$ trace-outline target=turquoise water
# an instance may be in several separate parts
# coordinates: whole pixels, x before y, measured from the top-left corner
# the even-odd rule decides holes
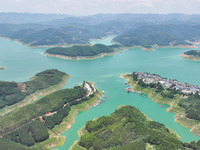
[[[105,57],[93,60],[68,60],[44,56],[42,53],[45,51],[45,48],[30,48],[26,46],[19,45],[18,43],[12,42],[5,39],[0,39],[0,66],[4,66],[8,68],[4,70],[0,70],[0,80],[13,81],[26,81],[35,74],[46,69],[55,68],[68,73],[72,75],[68,82],[64,88],[71,88],[77,83],[81,84],[83,80],[95,82],[98,88],[105,91],[106,95],[110,96],[110,100],[105,100],[107,102],[85,112],[80,112],[76,118],[76,121],[68,131],[63,134],[67,139],[64,146],[58,148],[61,150],[68,150],[75,140],[78,140],[77,131],[84,126],[86,122],[100,116],[111,114],[119,105],[131,105],[136,107],[143,112],[154,121],[159,121],[175,131],[182,137],[182,141],[187,141],[200,140],[200,137],[197,136],[189,132],[190,128],[185,128],[174,121],[174,114],[166,111],[167,106],[163,108],[150,99],[133,93],[126,93],[125,89],[128,85],[124,85],[125,79],[121,78],[119,74],[129,73],[134,71],[138,71],[154,73],[161,75],[161,76],[173,79],[177,79],[182,82],[187,82],[196,85],[200,85],[200,79],[199,81],[200,71],[199,66],[200,62],[185,60],[178,56],[188,49],[165,48],[150,52],[143,51],[139,48],[131,49],[115,55]],[[102,42],[106,43],[106,41],[99,41]],[[96,40],[92,43],[98,42]],[[109,40],[108,38],[103,40]]]
[[[101,44],[108,45],[108,46],[113,44],[112,39],[116,36],[109,36],[107,37],[106,37],[100,40],[92,40],[89,42],[93,45],[97,44]]]

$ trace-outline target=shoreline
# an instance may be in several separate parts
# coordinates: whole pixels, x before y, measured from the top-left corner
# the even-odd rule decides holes
[[[196,41],[192,42],[194,41],[186,41],[189,43],[193,44],[200,45],[200,40]]]
[[[77,132],[80,139],[81,137],[82,136],[88,133],[88,132],[85,128],[86,125],[85,125],[79,130],[77,131],[79,132]],[[82,147],[77,143],[81,140],[77,140],[75,141],[74,142],[72,146],[71,146],[69,150],[77,150],[79,148],[84,148]],[[180,141],[181,137],[181,136],[177,134],[174,130],[171,129],[166,126],[167,129],[169,129],[170,133],[175,135]],[[142,112],[142,114],[146,117],[147,121],[154,121],[152,119],[147,116],[147,115]],[[119,109],[124,106],[128,106],[126,105],[119,105],[115,110]],[[94,118],[96,119],[92,119],[95,120],[99,118]]]
[[[99,99],[103,93],[101,91],[97,90],[94,97],[90,99],[89,100],[77,105],[72,106],[68,116],[65,118],[63,120],[60,124],[60,125],[55,126],[52,130],[50,134],[50,140],[49,138],[45,143],[45,141],[41,143],[40,142],[40,146],[48,148],[51,148],[53,150],[57,150],[57,147],[59,147],[63,146],[66,141],[66,140],[65,136],[61,135],[64,133],[71,128],[71,127],[75,122],[76,117],[80,111],[86,111],[90,109],[90,105],[91,106],[95,104],[99,101]],[[59,143],[59,141],[52,141],[51,138],[56,138],[54,137],[60,138],[62,139],[62,143]],[[49,142],[47,141],[49,140]]]
[[[27,46],[31,48],[38,48],[42,47],[43,48],[48,47],[46,48],[59,47],[69,47],[77,45],[81,46],[90,45],[91,45],[90,41],[93,40],[101,40],[108,37],[110,36],[106,36],[99,39],[91,39],[87,42],[89,43],[81,44],[64,44],[60,45],[56,44],[52,45],[43,45],[31,46],[29,42],[29,44],[27,44],[16,39],[12,39],[8,37],[3,37],[1,36],[0,38],[6,39],[10,41],[13,41],[21,45]],[[165,46],[159,46],[155,44],[155,45],[151,46],[157,48],[199,48],[195,45],[183,45],[169,46],[171,45]],[[127,50],[129,49],[138,47],[142,49],[143,50],[148,51],[152,51],[157,49],[151,48],[146,48],[140,45],[133,45],[131,46],[123,46],[119,48],[116,49],[119,50]],[[198,44],[196,45],[200,44],[200,42],[188,42],[192,44]],[[118,42],[114,41],[111,42],[114,44],[119,44]],[[115,35],[109,35],[112,36],[117,36]]]
[[[152,90],[147,88],[147,90],[143,89],[139,90],[139,92],[141,92],[145,94],[148,94],[148,97],[152,99],[155,102],[161,104],[166,104],[170,106],[170,107],[165,111],[174,113],[175,115],[174,121],[178,123],[182,126],[186,128],[190,128],[190,132],[198,136],[200,136],[200,121],[195,120],[187,118],[183,109],[178,106],[178,103],[180,99],[179,97],[176,99],[166,99],[162,98],[162,100],[159,96],[159,94],[155,94]],[[124,73],[121,77],[128,80],[128,83],[132,86],[132,90],[136,89],[138,84],[129,77],[125,74]],[[166,101],[161,101],[164,100]]]
[[[26,97],[21,101],[11,106],[7,106],[4,108],[0,110],[0,117],[1,117],[10,112],[20,108],[33,102],[37,100],[40,96],[44,96],[54,92],[62,88],[66,84],[68,80],[71,76],[72,75],[67,74],[63,76],[63,78],[61,82],[46,89],[36,91],[36,92],[31,94]]]
[[[152,48],[146,48],[142,46],[138,45],[131,45],[133,46],[129,46],[125,47],[127,46],[122,46],[118,48],[115,49],[120,50],[127,50],[135,48],[139,48],[145,51],[154,51],[158,48],[199,48],[197,46],[193,45],[181,45],[173,46],[167,45],[169,46],[163,46],[153,45]]]
[[[9,40],[7,41],[15,42],[23,46],[26,46],[30,48],[46,48],[61,47],[71,47],[76,45],[81,46],[89,45],[91,43],[79,44],[67,44],[57,45],[59,44],[51,45],[41,45],[33,46],[29,45],[32,43],[29,43],[27,44],[16,39],[12,39],[8,37],[4,37],[0,36],[0,38],[5,39]]]
[[[66,56],[62,55],[50,54],[46,52],[43,53],[44,55],[50,57],[54,57],[63,59],[72,60],[91,60],[95,59],[102,58],[105,56],[115,55],[115,54],[120,52],[118,51],[113,51],[115,52],[107,53],[101,53],[97,55],[93,56],[82,56],[74,57]]]
[[[0,66],[0,70],[3,70],[8,68]]]
[[[200,58],[196,57],[191,55],[192,56],[185,54],[181,54],[180,56],[184,58],[184,59],[196,61],[200,61]]]

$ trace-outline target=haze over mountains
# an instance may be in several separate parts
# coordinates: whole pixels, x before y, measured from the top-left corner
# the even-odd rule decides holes
[[[100,14],[89,16],[83,16],[81,17],[64,15],[54,14],[40,14],[18,13],[0,13],[0,36],[9,38],[15,40],[17,40],[25,44],[32,46],[61,45],[60,46],[72,44],[88,44],[90,39],[99,38],[110,35],[114,35],[119,36],[114,40],[116,41],[124,46],[139,45],[148,48],[155,44],[161,46],[165,46],[169,45],[173,43],[176,45],[182,44],[183,45],[189,45],[185,40],[194,41],[200,39],[200,34],[196,32],[200,27],[200,15],[172,14],[165,15],[159,14]],[[157,31],[153,38],[151,37],[149,32],[147,32],[151,30],[154,34],[156,30]],[[160,38],[156,39],[156,38],[161,36],[164,37],[160,42]],[[173,33],[175,30],[179,30],[180,32]],[[191,35],[188,38],[188,33]]]

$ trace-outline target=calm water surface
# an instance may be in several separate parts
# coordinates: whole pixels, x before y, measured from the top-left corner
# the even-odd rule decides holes
[[[9,41],[5,39],[0,39],[0,66],[6,66],[7,70],[0,70],[0,80],[11,81],[26,81],[35,74],[46,69],[56,68],[61,71],[71,74],[72,76],[64,88],[71,88],[77,83],[81,84],[83,80],[95,82],[98,88],[105,91],[106,95],[110,96],[110,100],[105,100],[107,102],[85,112],[80,112],[76,118],[76,121],[68,131],[62,135],[67,137],[64,146],[57,148],[60,150],[68,150],[75,140],[79,139],[77,131],[84,126],[86,122],[100,116],[109,115],[120,105],[130,105],[134,106],[144,113],[153,120],[164,124],[178,133],[182,137],[182,141],[187,141],[200,140],[200,137],[190,133],[189,128],[185,128],[174,121],[174,113],[166,112],[167,106],[161,109],[160,105],[148,98],[132,93],[126,93],[124,89],[128,86],[123,83],[127,80],[120,78],[120,74],[129,73],[134,71],[138,71],[154,73],[161,75],[161,76],[173,79],[177,79],[182,82],[187,82],[196,85],[200,85],[200,68],[199,70],[200,62],[185,60],[178,56],[189,49],[165,48],[150,52],[143,51],[139,48],[134,48],[112,56],[106,56],[102,58],[94,60],[68,60],[44,56],[42,53],[44,52],[46,48],[30,48],[26,46],[19,45],[18,43]],[[92,41],[93,44],[100,43],[110,45],[112,37],[109,37],[100,41]]]

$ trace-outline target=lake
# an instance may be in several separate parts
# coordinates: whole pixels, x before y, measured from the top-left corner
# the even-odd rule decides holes
[[[84,80],[94,82],[97,86],[99,90],[104,90],[106,95],[110,97],[110,100],[106,100],[106,102],[85,112],[79,112],[75,122],[69,130],[61,135],[66,136],[66,141],[64,145],[58,148],[60,150],[68,150],[74,142],[74,141],[79,139],[77,131],[84,126],[86,122],[100,116],[109,115],[120,105],[131,105],[137,108],[144,113],[154,121],[157,121],[164,124],[176,132],[183,138],[180,140],[189,142],[195,140],[200,140],[200,137],[191,133],[189,128],[185,128],[174,121],[174,113],[166,112],[167,106],[163,108],[158,104],[151,100],[150,98],[141,96],[134,93],[126,93],[125,88],[128,86],[123,83],[127,81],[119,76],[123,74],[137,71],[153,73],[172,79],[176,79],[181,82],[185,82],[200,86],[200,79],[199,81],[200,72],[199,65],[200,67],[200,62],[188,60],[184,60],[180,55],[190,49],[186,48],[164,48],[149,52],[141,50],[140,48],[135,48],[123,51],[114,55],[92,60],[68,60],[42,55],[46,48],[32,48],[18,44],[18,43],[1,38],[0,41],[0,65],[8,68],[4,70],[0,70],[0,80],[9,81],[17,81],[19,82],[26,81],[37,73],[46,69],[50,69],[54,68],[72,75],[72,76],[68,81],[64,88],[71,88],[77,83],[81,84]],[[102,43],[110,45],[112,37],[108,37],[101,40],[94,40],[90,42],[93,44],[98,43]]]

